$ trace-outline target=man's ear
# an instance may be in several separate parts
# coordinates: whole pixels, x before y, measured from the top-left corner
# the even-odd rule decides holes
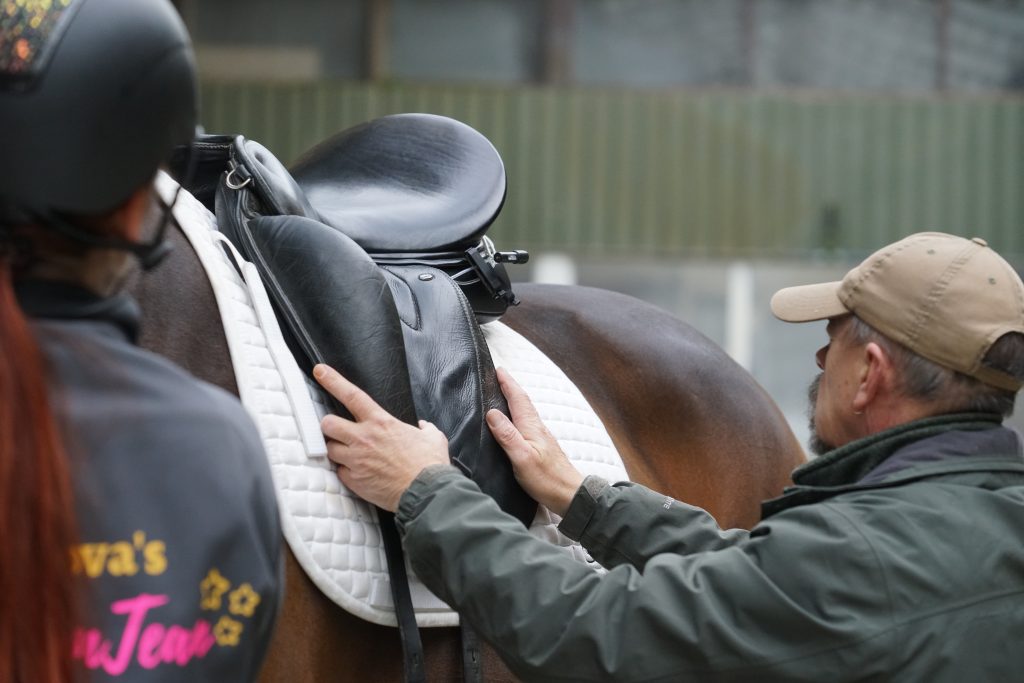
[[[858,413],[864,412],[867,407],[892,390],[893,367],[890,359],[882,347],[874,342],[869,342],[864,348],[862,360],[863,365],[858,388],[853,400],[853,409]]]

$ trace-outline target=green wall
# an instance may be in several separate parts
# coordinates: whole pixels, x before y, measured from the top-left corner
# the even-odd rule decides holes
[[[208,132],[239,132],[266,145],[287,164],[322,138],[357,123],[386,114],[417,111],[448,115],[474,126],[492,141],[505,160],[510,187],[506,207],[491,233],[501,248],[559,249],[581,254],[721,257],[861,255],[910,232],[928,229],[983,236],[1007,255],[1024,255],[1024,98],[698,90],[658,91],[345,83],[277,84],[208,82],[202,86],[203,122]]]

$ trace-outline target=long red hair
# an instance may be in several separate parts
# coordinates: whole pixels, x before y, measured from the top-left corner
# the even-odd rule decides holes
[[[70,681],[72,676],[72,633],[77,621],[77,593],[70,563],[70,551],[77,538],[69,464],[64,455],[60,435],[49,401],[46,364],[26,319],[15,298],[10,264],[0,255],[0,553],[4,553],[0,565],[0,680],[21,683]]]

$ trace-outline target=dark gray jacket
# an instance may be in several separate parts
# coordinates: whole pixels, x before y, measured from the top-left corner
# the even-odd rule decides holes
[[[74,659],[86,669],[88,681],[254,681],[270,638],[283,589],[281,542],[275,494],[268,463],[255,426],[236,398],[194,378],[166,360],[133,345],[138,310],[128,297],[99,298],[66,284],[20,282],[17,293],[47,360],[53,404],[64,434],[76,499],[79,544],[71,550],[72,566],[82,580],[88,612],[75,630]]]
[[[530,536],[452,468],[427,469],[403,496],[397,517],[413,568],[426,584],[474,623],[518,675],[529,681],[606,680],[639,681],[864,681],[1019,681],[1024,669],[1024,465],[1020,436],[990,417],[969,415],[934,418],[906,425],[851,444],[796,470],[794,488],[764,506],[765,518],[751,531],[721,531],[707,513],[636,485],[585,480],[560,527],[611,571],[598,575]]]

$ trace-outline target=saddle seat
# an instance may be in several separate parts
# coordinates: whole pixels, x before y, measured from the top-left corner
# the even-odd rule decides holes
[[[505,168],[497,151],[483,135],[466,125],[449,118],[427,114],[401,114],[381,118],[350,128],[315,146],[291,167],[291,174],[324,223],[344,233],[370,253],[461,251],[478,243],[503,206],[506,192]]]

